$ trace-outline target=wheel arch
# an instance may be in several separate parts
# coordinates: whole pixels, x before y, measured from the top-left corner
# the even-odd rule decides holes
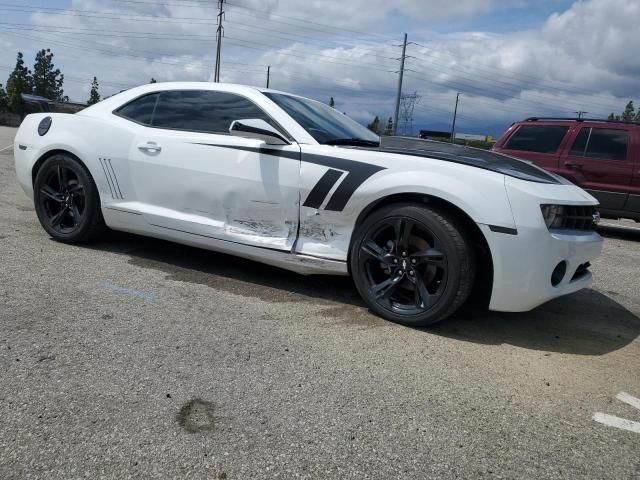
[[[355,222],[353,232],[355,233],[369,215],[386,206],[397,204],[414,204],[428,206],[433,206],[452,215],[461,222],[470,235],[476,255],[476,276],[470,299],[470,301],[483,307],[488,307],[493,289],[493,258],[491,250],[485,236],[476,223],[464,210],[451,202],[440,197],[423,193],[409,192],[386,195],[375,200],[362,209]],[[348,253],[350,255],[355,235],[351,235]],[[350,266],[350,257],[346,263]]]
[[[67,155],[72,157],[79,163],[88,171],[95,183],[96,179],[88,165],[76,154],[67,149],[63,148],[54,148],[42,154],[41,154],[32,167],[31,176],[32,185],[34,185],[37,174],[40,169],[46,160],[56,155],[62,154]]]

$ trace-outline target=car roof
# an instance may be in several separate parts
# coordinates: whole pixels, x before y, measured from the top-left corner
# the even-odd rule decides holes
[[[604,126],[608,125],[613,126],[633,127],[638,128],[640,124],[632,122],[614,120],[587,118],[582,119],[555,117],[531,117],[514,123],[514,125],[534,124],[553,125],[591,124],[600,124]]]
[[[239,84],[204,82],[156,82],[142,85],[125,90],[106,98],[99,102],[79,112],[85,115],[93,116],[108,112],[134,99],[147,94],[168,90],[208,90],[228,92],[244,95],[248,97],[253,97],[261,91],[258,87]]]

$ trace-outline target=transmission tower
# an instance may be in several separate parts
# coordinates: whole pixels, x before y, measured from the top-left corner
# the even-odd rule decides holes
[[[401,131],[402,135],[412,135],[413,131],[413,116],[415,107],[420,101],[422,97],[416,92],[409,94],[402,94],[400,98],[400,115],[402,122],[402,129]]]

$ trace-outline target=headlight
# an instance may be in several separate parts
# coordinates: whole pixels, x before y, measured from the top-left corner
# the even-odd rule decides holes
[[[550,229],[562,227],[564,211],[564,207],[557,205],[541,205],[541,211],[547,227]]]

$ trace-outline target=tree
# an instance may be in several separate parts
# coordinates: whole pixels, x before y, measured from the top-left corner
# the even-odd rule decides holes
[[[0,112],[4,112],[7,111],[8,107],[8,98],[6,93],[4,89],[0,83]]]
[[[17,56],[16,65],[9,77],[7,81],[6,89],[8,108],[11,112],[21,115],[24,113],[24,103],[21,97],[21,93],[32,93],[33,83],[31,72],[24,64],[23,54],[18,51]]]
[[[639,109],[636,114],[635,119],[633,121],[637,123],[640,123],[640,109]]]
[[[635,110],[634,106],[633,101],[630,100],[627,104],[624,111],[621,116],[621,120],[623,121],[630,122],[634,120],[635,116]]]
[[[156,79],[152,77],[150,80],[149,84],[150,82],[150,84],[157,83]]]
[[[53,53],[48,49],[42,49],[36,54],[33,72],[33,93],[51,100],[62,101],[65,99],[63,92],[63,86],[64,78],[59,69],[54,69],[53,58]]]
[[[333,108],[335,107],[335,102],[333,97],[330,97],[329,106]]]
[[[90,95],[88,100],[87,103],[88,106],[98,103],[100,100],[100,95],[98,91],[98,89],[99,85],[96,77],[94,75],[93,80],[91,86]]]
[[[380,121],[378,116],[375,116],[373,120],[367,126],[368,129],[377,134],[379,134],[380,130]]]
[[[387,136],[389,136],[393,135],[393,121],[392,117],[389,117],[388,121],[383,134]]]
[[[607,120],[612,121],[618,121],[620,120],[620,116],[612,112],[608,117]]]

